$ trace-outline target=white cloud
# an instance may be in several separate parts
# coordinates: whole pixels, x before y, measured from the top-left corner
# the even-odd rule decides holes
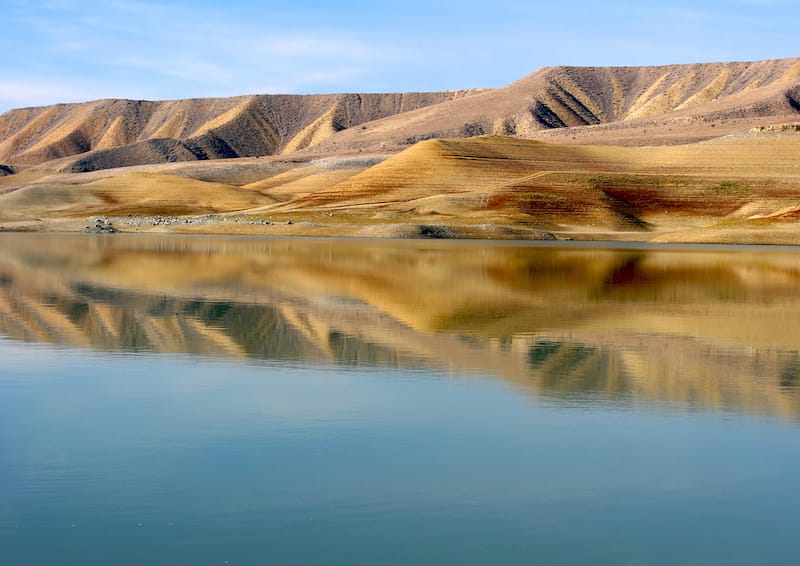
[[[153,99],[227,95],[258,92],[287,93],[368,90],[427,90],[501,85],[533,71],[540,65],[577,64],[651,64],[734,59],[759,59],[785,55],[791,47],[791,4],[786,0],[719,0],[701,6],[682,0],[669,5],[647,5],[629,0],[615,0],[597,12],[587,0],[569,0],[561,4],[513,1],[507,5],[488,7],[485,3],[411,0],[412,9],[398,10],[395,2],[378,2],[368,7],[249,2],[245,4],[181,0],[157,3],[147,0],[49,0],[25,5],[5,0],[6,24],[0,42],[5,59],[6,96],[0,95],[0,111],[5,107],[117,96]],[[566,5],[573,15],[567,20],[559,19]]]
[[[108,61],[117,67],[132,70],[151,71],[163,76],[205,83],[209,82],[220,83],[218,82],[229,83],[233,77],[230,69],[213,62],[207,62],[199,59],[181,56],[177,57],[160,59],[152,57],[125,55],[112,57]]]
[[[14,80],[0,79],[0,111],[15,107],[23,107],[50,104],[55,101],[68,102],[83,101],[86,96],[86,90],[69,84],[61,84],[49,81],[33,80]]]

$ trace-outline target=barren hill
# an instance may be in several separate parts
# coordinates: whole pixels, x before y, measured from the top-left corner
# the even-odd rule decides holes
[[[800,135],[745,136],[696,144],[662,147],[573,146],[495,136],[461,139],[427,140],[342,181],[287,202],[271,205],[269,211],[288,211],[374,214],[446,224],[456,222],[459,226],[495,222],[563,232],[573,230],[639,232],[654,232],[718,225],[745,231],[757,225],[778,232],[780,222],[799,216],[800,197]]]
[[[23,165],[34,165],[64,158],[74,158],[63,162],[66,170],[76,172],[125,166],[180,161],[268,155],[299,150],[319,142],[341,130],[369,121],[468,95],[470,91],[362,95],[252,96],[221,99],[199,99],[159,102],[120,100],[109,100],[13,110],[0,116],[0,161]]]
[[[163,102],[111,100],[10,111],[0,117],[0,229],[81,230],[88,214],[113,216],[118,226],[133,231],[165,231],[329,235],[512,238],[619,238],[649,240],[800,243],[800,58],[744,63],[721,63],[651,67],[551,67],[499,89],[410,94],[262,96]]]
[[[505,87],[483,92],[470,97],[431,106],[369,124],[367,129],[343,132],[321,147],[344,146],[367,148],[381,143],[399,146],[430,138],[461,137],[491,133],[533,138],[578,140],[592,143],[638,145],[692,142],[763,125],[800,120],[800,58],[745,63],[720,63],[643,67],[546,67]]]
[[[116,225],[126,231],[230,232],[251,234],[342,235],[407,237],[552,238],[556,235],[570,238],[785,243],[800,242],[797,220],[800,216],[800,135],[793,133],[757,133],[684,145],[632,147],[556,144],[503,136],[426,140],[392,156],[280,158],[189,162],[73,174],[50,175],[0,193],[0,222],[29,229],[82,229],[89,214],[114,216]],[[167,224],[141,215],[172,215]],[[213,221],[201,215],[215,214]]]
[[[756,127],[767,127],[800,120],[800,58],[743,63],[721,63],[651,67],[546,67],[503,88],[429,93],[310,95],[258,95],[221,99],[199,99],[159,102],[111,100],[14,110],[0,116],[0,163],[23,167],[51,162],[47,169],[78,172],[154,163],[285,154],[311,150],[336,154],[361,151],[395,151],[416,142],[430,138],[463,137],[493,133],[520,137],[607,144],[642,145],[686,143]]]

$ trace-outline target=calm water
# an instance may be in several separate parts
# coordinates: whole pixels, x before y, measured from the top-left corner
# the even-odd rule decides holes
[[[800,552],[797,476],[800,471],[800,249],[651,248],[556,245],[114,236],[0,235],[0,247],[0,564],[506,564],[561,563],[736,564],[795,563]]]

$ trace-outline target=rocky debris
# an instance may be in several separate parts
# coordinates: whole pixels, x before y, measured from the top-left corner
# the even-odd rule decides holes
[[[96,233],[117,233],[120,231],[115,227],[114,227],[111,221],[106,219],[101,218],[97,218],[94,223],[94,225],[90,225],[85,227],[85,232]]]
[[[438,225],[420,225],[416,227],[418,232],[417,236],[421,238],[444,239],[450,239],[458,237],[453,230],[446,226]]]
[[[762,126],[756,127],[749,130],[750,133],[777,133],[796,132],[800,132],[800,123],[792,123],[788,124],[781,124]]]
[[[368,226],[359,230],[356,235],[362,237],[425,239],[468,239],[527,240],[557,240],[556,235],[546,231],[527,227],[517,227],[504,225],[484,224],[469,226],[459,226],[439,224],[423,224],[398,223]]]
[[[168,226],[180,224],[187,225],[233,224],[243,224],[268,226],[274,223],[269,220],[251,220],[246,218],[230,216],[225,216],[218,214],[207,214],[196,216],[164,216],[162,215],[150,216],[129,215],[118,220],[125,225],[134,228],[138,228],[144,226]]]
[[[155,216],[152,221],[152,225],[157,226],[167,226],[179,222],[180,220],[179,218],[173,217]]]

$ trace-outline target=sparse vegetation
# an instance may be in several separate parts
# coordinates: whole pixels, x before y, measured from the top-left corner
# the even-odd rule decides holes
[[[416,135],[407,137],[402,140],[402,145],[413,145],[419,142],[434,139],[439,139],[447,137],[446,133],[438,132]]]
[[[748,184],[744,181],[724,180],[712,186],[711,185],[710,190],[720,192],[730,193],[733,192],[746,192],[749,188]]]
[[[464,124],[460,131],[461,135],[465,137],[474,137],[483,135],[486,133],[484,127],[481,123],[476,121],[477,122],[470,122]]]

